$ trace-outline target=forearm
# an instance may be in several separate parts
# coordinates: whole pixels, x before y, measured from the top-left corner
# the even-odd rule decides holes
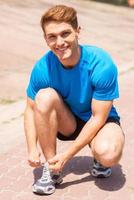
[[[71,147],[65,152],[65,157],[66,155],[68,161],[70,159],[85,146],[90,143],[97,133],[102,126],[103,126],[105,122],[106,121],[98,117],[91,117],[91,118],[85,125],[81,131],[79,135],[73,143]]]
[[[36,149],[37,143],[37,137],[35,125],[34,120],[34,113],[32,109],[30,108],[26,108],[24,115],[24,125],[25,133],[27,144],[28,152],[34,151]]]

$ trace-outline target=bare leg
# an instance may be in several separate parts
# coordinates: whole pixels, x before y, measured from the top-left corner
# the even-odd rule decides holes
[[[49,113],[48,115],[44,115],[40,113],[36,108],[35,111],[35,120],[36,128],[40,144],[41,148],[46,159],[47,160],[53,157],[56,153],[56,136],[57,132],[58,124],[56,113],[54,110]]]
[[[94,156],[100,163],[106,167],[110,167],[114,165],[115,164],[117,164],[121,157],[123,149],[124,143],[124,135],[122,130],[120,126],[115,123],[112,123],[110,122],[106,124],[105,125],[98,133],[94,138],[91,143],[91,149]]]
[[[56,140],[57,132],[59,131],[63,133],[64,135],[68,135],[74,132],[76,128],[76,122],[74,117],[68,108],[64,103],[62,99],[58,93],[53,89],[49,88],[45,89],[43,89],[39,91],[36,97],[35,104],[35,125],[41,148],[46,159],[47,160],[53,157],[56,153]]]

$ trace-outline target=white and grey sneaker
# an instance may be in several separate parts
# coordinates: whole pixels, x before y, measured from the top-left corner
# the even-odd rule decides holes
[[[56,184],[60,184],[63,180],[61,176],[61,173],[55,174],[49,170],[48,165],[48,163],[46,162],[43,168],[43,170],[41,178],[36,181],[33,185],[33,192],[40,195],[47,195],[51,194],[55,192],[55,186]]]
[[[110,167],[105,167],[99,163],[96,159],[94,159],[93,168],[91,171],[91,175],[97,178],[104,178],[109,177],[112,173],[112,171]]]

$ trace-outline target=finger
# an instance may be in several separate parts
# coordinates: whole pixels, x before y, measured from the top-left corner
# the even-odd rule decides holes
[[[58,160],[55,156],[54,158],[48,160],[49,165],[50,164],[54,164],[58,162]]]
[[[41,166],[41,162],[37,160],[30,160],[28,161],[30,166],[33,167],[37,167]]]
[[[37,167],[37,165],[35,163],[29,162],[29,165],[32,167]]]
[[[63,169],[62,168],[60,163],[56,163],[55,165],[49,165],[49,169],[55,172],[59,172]]]

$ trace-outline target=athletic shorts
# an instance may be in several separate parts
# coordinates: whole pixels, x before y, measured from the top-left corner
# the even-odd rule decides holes
[[[62,133],[58,132],[57,137],[58,139],[64,141],[68,141],[75,140],[81,131],[83,127],[86,123],[86,122],[77,117],[76,116],[77,127],[74,133],[73,133],[69,136],[64,136]],[[109,117],[106,122],[107,123],[112,122],[118,124],[120,127],[120,120],[117,118],[113,117]]]

